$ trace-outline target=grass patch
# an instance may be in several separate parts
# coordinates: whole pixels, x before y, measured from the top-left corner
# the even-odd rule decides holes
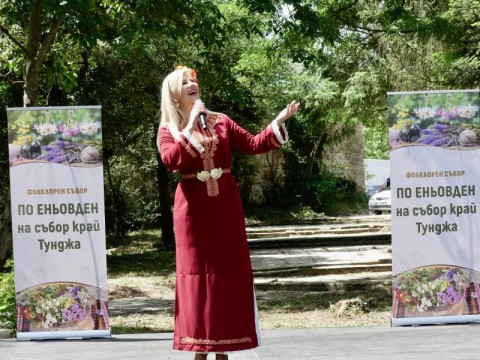
[[[161,312],[155,315],[139,314],[133,314],[126,316],[112,318],[111,325],[113,334],[128,334],[151,333],[173,332],[173,315],[167,312]]]
[[[288,313],[289,312],[296,312],[322,310],[330,310],[332,306],[346,299],[359,298],[365,305],[366,312],[379,311],[379,312],[390,311],[392,298],[391,300],[390,289],[379,287],[374,289],[369,290],[367,294],[358,290],[345,292],[316,292],[312,293],[272,291],[263,296],[259,296],[258,303],[259,311],[272,311]]]
[[[134,276],[161,276],[166,277],[171,276],[175,271],[175,254],[173,250],[158,249],[155,245],[159,243],[160,234],[160,230],[150,230],[146,231],[137,231],[128,234],[122,242],[115,247],[109,249],[110,255],[107,256],[107,265],[109,277],[116,277],[129,275]]]
[[[388,325],[391,317],[391,298],[387,289],[378,288],[368,292],[368,295],[359,291],[339,292],[319,292],[313,293],[291,292],[283,292],[273,291],[269,294],[258,293],[258,301],[260,321],[260,328],[265,329],[297,328],[339,327],[352,326],[367,326]],[[357,306],[360,302],[361,306]]]
[[[282,225],[306,223],[313,221],[319,222],[318,221],[326,218],[323,213],[316,213],[308,207],[303,206],[292,210],[288,210],[279,208],[274,208],[266,206],[250,205],[245,208],[246,219],[246,225],[251,226],[255,225],[266,226]]]

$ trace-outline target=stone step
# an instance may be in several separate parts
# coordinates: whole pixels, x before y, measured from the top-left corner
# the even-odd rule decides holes
[[[246,226],[247,233],[256,234],[260,234],[266,232],[284,232],[307,231],[312,231],[319,232],[331,230],[349,229],[378,228],[390,227],[391,221],[389,220],[357,222],[349,223],[325,224],[319,223],[307,225],[305,224],[285,225],[277,226],[262,226],[258,225],[254,226]]]
[[[303,228],[299,229],[272,230],[252,231],[247,231],[247,235],[249,239],[275,238],[276,237],[298,237],[305,236],[307,237],[336,234],[340,235],[343,234],[372,233],[376,233],[382,231],[384,228],[384,226],[365,226],[355,226],[335,228],[311,229],[307,229]]]
[[[391,244],[391,233],[387,232],[377,232],[375,233],[363,233],[341,234],[294,236],[283,236],[256,238],[248,238],[248,242],[250,249],[275,248],[299,248],[308,247],[329,246],[380,245]]]
[[[305,276],[330,275],[331,274],[348,274],[366,272],[391,272],[392,266],[391,262],[388,262],[375,264],[369,263],[352,265],[348,264],[329,266],[310,267],[310,266],[291,268],[266,270],[262,271],[253,271],[255,278],[270,277],[282,277]]]
[[[344,224],[365,223],[376,223],[385,222],[390,223],[391,219],[391,214],[386,214],[378,215],[370,214],[368,215],[346,216],[329,217],[325,217],[322,221],[327,224]]]
[[[286,289],[294,291],[326,291],[341,290],[345,291],[365,289],[381,285],[388,285],[391,281],[391,245],[358,245],[350,246],[273,249],[255,249],[251,251],[251,259],[256,288],[264,290],[275,289]]]
[[[352,274],[339,274],[323,275],[303,277],[261,277],[263,278],[254,277],[255,288],[259,290],[283,290],[287,289],[290,291],[317,291],[321,292],[330,291],[345,291],[366,290],[381,286],[386,287],[391,287],[391,271],[385,271],[383,272],[364,272]]]
[[[367,289],[378,286],[391,286],[391,235],[390,216],[360,217],[357,221],[349,216],[347,224],[337,218],[309,225],[254,227],[247,227],[247,233],[256,288],[260,290],[272,290],[277,289],[296,291],[346,291]]]
[[[345,225],[360,224],[382,224],[380,223],[390,224],[391,218],[391,214],[378,215],[374,215],[370,214],[368,215],[328,217],[326,216],[319,217],[312,219],[298,219],[294,220],[294,225],[292,225],[292,220],[287,220],[283,223],[278,222],[275,224],[260,225],[256,224],[249,224],[248,228],[265,228],[276,227],[280,228],[284,227],[313,226],[340,225],[339,226]]]
[[[307,248],[285,249],[268,249],[252,250],[250,255],[253,271],[268,271],[281,269],[327,267],[336,267],[371,264],[386,264],[391,263],[391,246],[387,245],[382,245],[372,246],[356,246],[324,247]]]

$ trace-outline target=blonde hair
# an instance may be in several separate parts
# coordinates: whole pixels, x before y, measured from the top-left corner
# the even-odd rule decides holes
[[[166,76],[163,82],[161,92],[160,126],[172,123],[178,129],[183,121],[188,120],[185,114],[180,109],[177,102],[175,100],[176,96],[180,98],[184,73],[190,69],[184,66],[183,68],[177,69]]]

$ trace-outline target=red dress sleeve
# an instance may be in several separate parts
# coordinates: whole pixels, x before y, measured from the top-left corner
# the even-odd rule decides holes
[[[182,133],[177,131],[174,136],[168,126],[164,125],[159,128],[157,140],[157,145],[163,162],[168,169],[173,170],[178,170],[183,167],[189,166],[199,155],[203,149],[201,145],[193,142],[191,138],[189,139]]]
[[[284,125],[278,127],[274,121],[266,127],[263,131],[255,135],[252,134],[237,124],[232,120],[226,116],[229,128],[229,132],[232,149],[240,151],[249,154],[261,154],[280,147],[282,145],[288,140],[288,134]]]

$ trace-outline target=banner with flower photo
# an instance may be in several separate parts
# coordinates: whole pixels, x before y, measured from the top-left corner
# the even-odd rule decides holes
[[[7,108],[12,222],[16,298],[18,314],[17,339],[44,339],[77,337],[86,338],[111,336],[107,307],[107,281],[103,178],[101,106],[77,106],[71,107]]]
[[[480,321],[480,308],[478,299],[480,295],[480,225],[477,207],[480,202],[480,138],[479,90],[458,90],[454,91],[432,91],[388,93],[389,140],[391,169],[390,179],[392,203],[392,256],[393,298],[392,325],[403,325],[449,323]]]

